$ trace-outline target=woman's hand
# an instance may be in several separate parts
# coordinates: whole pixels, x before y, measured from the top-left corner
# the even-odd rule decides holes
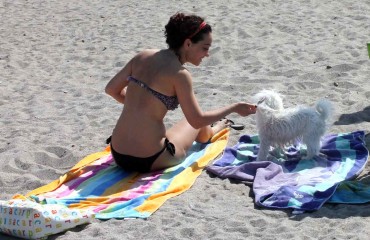
[[[241,102],[236,105],[236,107],[235,112],[241,116],[245,117],[246,116],[253,114],[255,114],[257,109],[257,106],[253,104],[242,102]]]

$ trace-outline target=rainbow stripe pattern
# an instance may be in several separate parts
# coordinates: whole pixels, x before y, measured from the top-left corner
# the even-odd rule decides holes
[[[229,130],[225,129],[215,135],[208,144],[194,143],[187,156],[184,162],[178,165],[167,169],[145,174],[141,174],[136,172],[125,172],[117,166],[111,156],[109,148],[104,151],[92,154],[83,159],[68,172],[56,180],[46,185],[32,191],[24,196],[18,194],[13,198],[30,198],[42,204],[60,204],[75,209],[93,210],[97,219],[124,218],[147,218],[153,213],[168,199],[182,193],[191,187],[197,178],[210,161],[222,154],[227,145],[229,134]]]

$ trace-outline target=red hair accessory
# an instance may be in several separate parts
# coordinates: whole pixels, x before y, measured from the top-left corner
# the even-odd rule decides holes
[[[190,39],[193,37],[207,25],[205,21],[203,21],[199,26],[197,30],[192,34],[187,38]]]

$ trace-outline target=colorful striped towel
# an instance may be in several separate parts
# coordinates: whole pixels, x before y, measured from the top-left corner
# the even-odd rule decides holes
[[[221,178],[231,178],[239,181],[243,181],[253,183],[253,189],[256,205],[271,208],[288,208],[295,209],[296,213],[315,210],[319,209],[335,192],[338,185],[345,180],[350,180],[356,178],[361,172],[367,163],[369,154],[364,142],[364,131],[359,131],[350,133],[327,135],[322,140],[321,156],[308,160],[301,160],[302,153],[306,151],[305,146],[301,145],[291,146],[285,149],[285,154],[280,155],[276,153],[270,161],[255,162],[259,146],[259,141],[258,136],[242,136],[239,141],[234,147],[225,149],[224,155],[211,166],[207,167],[207,170]]]
[[[190,188],[207,164],[221,154],[227,145],[229,130],[225,129],[213,137],[209,144],[204,144],[194,143],[185,160],[182,164],[167,169],[146,174],[141,174],[134,172],[128,173],[117,167],[110,154],[109,148],[105,151],[96,153],[86,157],[82,160],[68,172],[60,178],[49,184],[32,191],[25,196],[17,195],[13,198],[23,198],[27,197],[43,204],[60,204],[72,208],[78,209],[91,210],[95,212],[95,217],[99,219],[122,218],[147,218],[153,213],[168,199],[178,195]]]

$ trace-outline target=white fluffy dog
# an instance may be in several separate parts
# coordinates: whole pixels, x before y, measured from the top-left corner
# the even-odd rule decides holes
[[[309,159],[319,154],[319,151],[321,147],[321,138],[325,133],[329,126],[329,120],[331,119],[333,106],[330,101],[323,99],[318,101],[315,107],[299,106],[297,107],[284,109],[281,95],[274,91],[268,90],[263,90],[255,95],[252,99],[256,102],[258,102],[256,116],[257,127],[260,140],[260,147],[257,158],[257,161],[262,161],[266,160],[271,146],[276,147],[283,147],[284,145],[293,143],[298,140],[300,140],[307,145],[307,155],[304,159]]]

